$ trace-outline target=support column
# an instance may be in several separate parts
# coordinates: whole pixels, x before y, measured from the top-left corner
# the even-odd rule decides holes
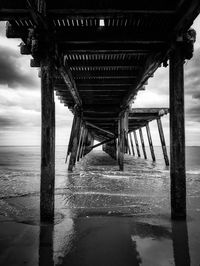
[[[151,153],[152,159],[154,162],[156,161],[155,156],[153,144],[150,130],[149,123],[146,124],[146,129],[148,140]]]
[[[146,151],[144,141],[142,130],[143,129],[139,128],[139,132],[141,141],[142,148],[143,150],[144,158],[147,159]]]
[[[80,157],[80,153],[82,140],[83,134],[83,124],[80,129],[80,135],[79,139],[77,152],[76,161],[78,162]]]
[[[157,119],[157,123],[160,137],[162,148],[165,162],[166,166],[169,166],[169,161],[167,151],[165,140],[163,129],[162,124],[160,117],[158,118]]]
[[[82,130],[82,131],[80,139],[80,144],[79,151],[77,159],[77,161],[79,161],[81,157],[83,145],[84,138],[85,132],[85,127],[83,123]]]
[[[121,115],[118,121],[118,162],[120,171],[123,171],[124,169],[124,115]]]
[[[123,128],[124,132],[124,153],[129,153],[129,149],[128,136],[128,116],[129,114],[127,110],[124,112],[124,122],[123,120],[124,126],[124,130]]]
[[[71,130],[70,137],[68,146],[67,153],[65,163],[67,163],[68,157],[71,152],[72,148],[73,141],[74,129],[76,122],[76,117],[74,114],[73,121]]]
[[[136,131],[132,132],[134,133],[134,137],[137,151],[138,157],[142,156],[140,155],[139,144],[138,143]]]
[[[177,44],[170,57],[170,157],[171,165],[170,163],[171,186],[171,211],[172,219],[186,218],[186,185],[185,162],[185,132],[184,109],[184,67],[183,69],[184,59],[181,47]]]
[[[55,176],[55,110],[53,82],[53,64],[50,56],[46,56],[45,58],[41,60],[41,121],[42,125],[41,136],[41,174],[40,197],[40,217],[42,222],[48,221],[49,222],[53,222],[54,218],[54,198]]]
[[[132,152],[133,156],[135,156],[135,154],[133,142],[132,135],[130,131],[129,135],[131,144]]]
[[[78,147],[80,134],[81,124],[81,115],[79,111],[76,111],[75,114],[75,116],[77,116],[75,125],[74,130],[73,138],[72,143],[72,149],[70,158],[69,163],[68,170],[71,171],[72,171],[73,168],[76,162],[76,158]]]

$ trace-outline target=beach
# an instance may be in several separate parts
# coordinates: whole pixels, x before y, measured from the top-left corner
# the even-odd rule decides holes
[[[146,160],[125,154],[125,170],[122,172],[118,170],[117,162],[100,150],[94,150],[78,163],[73,173],[68,173],[65,162],[66,147],[58,145],[56,154],[55,224],[41,224],[39,219],[40,185],[40,147],[1,147],[0,158],[1,165],[0,180],[0,265],[41,265],[65,265],[88,266],[92,265],[103,266],[127,266],[131,265],[160,266],[174,265],[179,266],[199,266],[200,262],[199,248],[200,244],[200,230],[199,226],[200,218],[200,147],[187,147],[187,158],[186,162],[187,176],[187,208],[188,216],[186,222],[172,222],[170,216],[170,184],[169,169],[165,167],[160,146],[156,148],[157,163],[153,163],[150,159]]]

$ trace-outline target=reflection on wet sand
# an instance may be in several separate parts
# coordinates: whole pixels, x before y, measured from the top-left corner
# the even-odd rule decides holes
[[[54,225],[52,224],[42,224],[44,225],[40,225],[40,229],[39,244],[39,266],[54,266],[53,251],[54,253],[53,246],[53,239]]]
[[[165,265],[186,266],[190,266],[190,260],[188,239],[187,230],[187,223],[181,222],[172,222],[172,229],[158,225],[141,222],[135,222],[133,218],[127,217],[102,217],[95,216],[93,217],[78,217],[74,220],[73,231],[73,236],[65,232],[65,227],[61,225],[55,225],[60,227],[61,232],[52,225],[44,225],[40,226],[39,264],[41,266],[51,265],[62,266],[67,265],[86,266],[95,265],[100,266],[107,265],[111,266],[148,265],[162,265],[165,260]],[[159,249],[162,249],[161,245],[165,240],[173,240],[173,254],[171,254],[174,259],[173,261],[161,254]],[[144,241],[150,241],[151,245],[150,252],[154,251],[148,261],[144,252],[148,252],[147,245],[142,247],[139,242],[139,250],[136,242],[141,239]],[[159,243],[159,248],[153,249],[152,246],[156,247],[155,243]],[[163,247],[170,249],[167,245]]]
[[[190,266],[190,255],[189,251],[188,232],[187,223],[183,221],[175,221],[177,222],[172,222],[172,230],[173,244],[173,248],[175,265],[178,266]]]

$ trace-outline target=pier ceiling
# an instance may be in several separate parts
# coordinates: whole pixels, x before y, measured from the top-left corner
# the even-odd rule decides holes
[[[31,62],[31,67],[40,67],[42,58],[48,54],[51,58],[50,62],[54,67],[54,87],[61,102],[74,112],[77,105],[83,112],[83,117],[86,123],[90,111],[97,122],[104,119],[104,123],[109,119],[115,117],[132,104],[139,90],[144,90],[148,80],[162,64],[167,65],[167,61],[175,43],[179,42],[180,46],[187,50],[185,58],[192,56],[192,49],[190,42],[194,35],[187,32],[200,10],[200,0],[157,0],[123,1],[119,2],[110,0],[92,1],[68,0],[47,1],[41,0],[36,1],[26,0],[0,0],[0,20],[7,20],[7,38],[22,38],[21,54],[31,54],[33,58]],[[111,121],[115,124],[115,120]]]

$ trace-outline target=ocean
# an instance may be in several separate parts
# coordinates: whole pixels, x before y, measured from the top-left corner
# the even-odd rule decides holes
[[[148,160],[131,156],[125,154],[125,170],[121,173],[116,162],[100,150],[95,150],[78,163],[73,173],[68,173],[65,159],[67,146],[56,146],[55,223],[54,228],[41,226],[39,219],[40,162],[40,147],[1,146],[0,151],[0,220],[1,224],[0,235],[0,265],[25,265],[21,262],[26,261],[26,265],[79,265],[83,266],[98,265],[134,265],[161,266],[174,265],[183,266],[200,266],[200,256],[199,252],[200,240],[200,230],[199,226],[200,218],[200,147],[186,147],[187,198],[188,218],[187,223],[172,223],[170,219],[170,188],[169,167],[165,166],[161,147],[155,147],[156,163],[151,162],[150,153],[147,146]],[[41,236],[43,230],[52,237],[47,237],[50,248],[44,254],[40,252],[47,247],[42,245]],[[17,245],[22,245],[22,240],[26,236],[28,243],[24,251],[19,252]],[[12,237],[16,237],[14,247],[10,250],[9,245],[13,246]],[[21,255],[13,257],[16,252]],[[20,237],[22,231],[25,236]]]

